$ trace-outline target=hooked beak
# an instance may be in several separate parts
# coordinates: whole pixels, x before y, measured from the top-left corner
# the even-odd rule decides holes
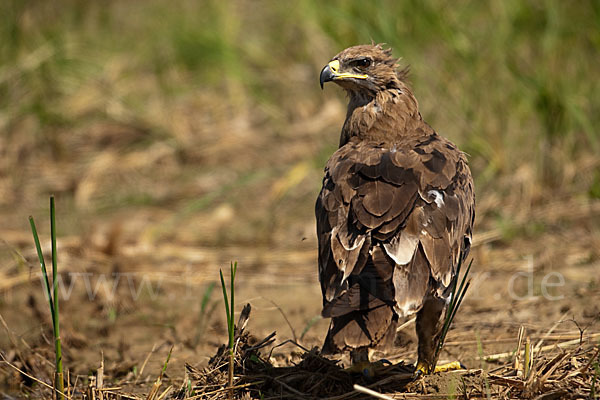
[[[320,75],[320,83],[321,89],[323,89],[324,83],[333,80],[334,76],[335,76],[334,73],[331,68],[331,63],[330,63],[323,68]],[[339,61],[338,64],[339,66]]]
[[[327,65],[322,69],[320,76],[320,85],[322,89],[325,82],[336,80],[341,80],[350,78],[357,79],[367,79],[369,75],[364,75],[349,73],[340,73],[339,71],[340,65],[339,60],[333,60]]]

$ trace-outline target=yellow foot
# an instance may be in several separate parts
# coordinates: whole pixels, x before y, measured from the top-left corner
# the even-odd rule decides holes
[[[423,362],[419,361],[417,364],[415,371],[415,374],[417,377],[425,374],[442,372],[455,371],[453,370],[467,369],[464,365],[458,361],[454,361],[446,364],[437,365],[432,372],[430,366]]]
[[[354,363],[349,367],[344,370],[349,373],[362,374],[368,378],[372,378],[376,375],[378,371],[382,369],[387,365],[392,364],[387,360],[383,359],[376,362],[363,361]]]

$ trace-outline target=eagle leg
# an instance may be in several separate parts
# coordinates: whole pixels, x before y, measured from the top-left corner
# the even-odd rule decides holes
[[[461,363],[457,361],[447,364],[436,366],[437,362],[436,357],[436,350],[439,343],[442,325],[440,318],[446,306],[446,300],[431,296],[427,296],[420,311],[417,313],[416,324],[416,330],[418,338],[418,361],[416,367],[415,374],[418,376],[435,372],[444,372],[464,368]]]
[[[382,369],[387,365],[392,364],[387,360],[383,359],[375,362],[370,362],[368,354],[368,347],[361,347],[351,351],[350,356],[352,365],[344,370],[347,372],[352,373],[358,373],[362,374],[367,378],[372,378],[377,375],[378,371]]]

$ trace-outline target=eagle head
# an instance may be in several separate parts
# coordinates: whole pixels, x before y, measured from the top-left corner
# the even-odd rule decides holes
[[[391,56],[391,48],[385,49],[378,43],[377,45],[360,45],[347,48],[334,57],[322,70],[320,76],[320,84],[322,89],[325,82],[332,81],[338,84],[352,95],[358,94],[373,97],[378,91],[400,87],[402,79],[406,76],[407,70],[398,71],[398,59]]]

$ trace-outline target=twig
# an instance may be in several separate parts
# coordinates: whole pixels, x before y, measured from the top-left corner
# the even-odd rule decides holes
[[[409,320],[405,322],[398,327],[397,326],[396,332],[398,332],[404,329],[412,324],[416,321],[416,317],[414,317]]]
[[[309,350],[296,342],[290,339],[289,339],[272,347],[269,353],[268,358],[270,359],[272,355],[274,349],[275,349],[284,345],[288,343],[291,343],[295,345],[307,353],[310,353],[310,350]]]
[[[583,374],[585,374],[587,370],[597,358],[600,353],[600,346],[595,353],[585,365],[580,368],[579,372]]]
[[[297,342],[297,338],[293,327],[286,315],[278,304],[273,301],[273,300],[263,297],[264,299],[268,301],[275,307],[276,307],[284,319],[291,331],[293,338],[294,341]]]
[[[276,378],[274,378],[274,381],[278,383],[282,386],[286,388],[288,390],[292,392],[298,396],[300,396],[303,398],[307,397],[308,395],[297,390],[285,383]]]
[[[541,382],[545,382],[554,372],[561,364],[564,360],[571,356],[574,353],[570,353],[566,352],[565,353],[559,354],[555,357],[549,362],[545,364],[544,369],[548,368],[548,369],[545,373],[540,379]],[[547,367],[550,366],[549,368]]]
[[[517,372],[517,376],[522,376],[523,372],[523,368],[521,361],[521,351],[523,340],[525,334],[525,330],[524,326],[519,327],[517,348],[514,361],[514,368]]]
[[[25,361],[23,357],[15,339],[13,333],[9,328],[6,322],[0,313],[0,322],[3,326],[7,333],[9,340],[14,348],[17,355],[23,365],[26,365]]]
[[[142,374],[149,359],[156,349],[156,343],[154,343],[152,348],[150,352],[146,357],[135,380],[134,379],[134,384],[138,384],[137,383]]]
[[[246,351],[250,351],[257,350],[261,348],[265,347],[272,343],[275,340],[274,337],[276,334],[276,332],[273,332],[263,339],[258,343],[254,345],[247,348],[246,347]]]
[[[387,384],[391,382],[396,382],[399,380],[413,380],[414,378],[414,373],[410,372],[412,373],[398,373],[387,377],[376,382],[377,385],[380,386]]]
[[[223,387],[216,390],[207,392],[200,393],[200,394],[188,397],[186,397],[186,400],[194,400],[202,398],[206,398],[206,396],[215,394],[230,390],[229,386],[224,388]],[[261,381],[257,381],[259,382],[252,382],[244,384],[233,386],[233,389],[239,389],[262,384],[265,382]]]
[[[2,353],[0,351],[0,358],[1,356],[3,362],[23,375],[47,388],[52,390],[58,394],[61,395],[61,394],[66,398],[70,399],[73,398],[69,396],[64,393],[59,392],[57,389],[52,386],[29,374],[20,369],[8,361],[6,359]]]
[[[551,335],[546,337],[538,336],[532,336],[531,339],[534,340],[539,340],[543,338],[546,341],[550,340],[555,341],[561,341],[574,339],[579,337],[579,333],[575,334],[563,334]],[[479,341],[483,344],[513,343],[515,338],[505,337],[507,338],[500,338],[486,339]],[[464,340],[460,341],[456,340],[457,341],[450,341],[445,343],[445,346],[455,346],[476,345],[478,341],[472,340]]]
[[[393,398],[375,391],[359,385],[354,383],[353,387],[355,391],[370,395],[371,396],[379,399],[388,400],[394,400]]]
[[[534,352],[538,353],[538,351],[541,347],[545,339],[549,337],[552,332],[557,328],[560,323],[565,322],[563,319],[565,318],[568,313],[568,311],[567,310],[561,317],[547,332],[536,344],[534,348]]]
[[[554,349],[556,347],[561,348],[568,347],[581,344],[580,339],[576,339],[568,341],[550,345],[544,346],[539,349],[540,352],[543,352]],[[486,361],[494,361],[508,357],[512,356],[514,352],[507,352],[503,353],[499,353],[482,357]],[[588,335],[587,340],[591,340],[600,337],[600,333],[596,333]]]
[[[172,390],[173,386],[171,385],[164,390],[162,394],[158,396],[157,400],[161,400],[165,398],[168,393]]]

